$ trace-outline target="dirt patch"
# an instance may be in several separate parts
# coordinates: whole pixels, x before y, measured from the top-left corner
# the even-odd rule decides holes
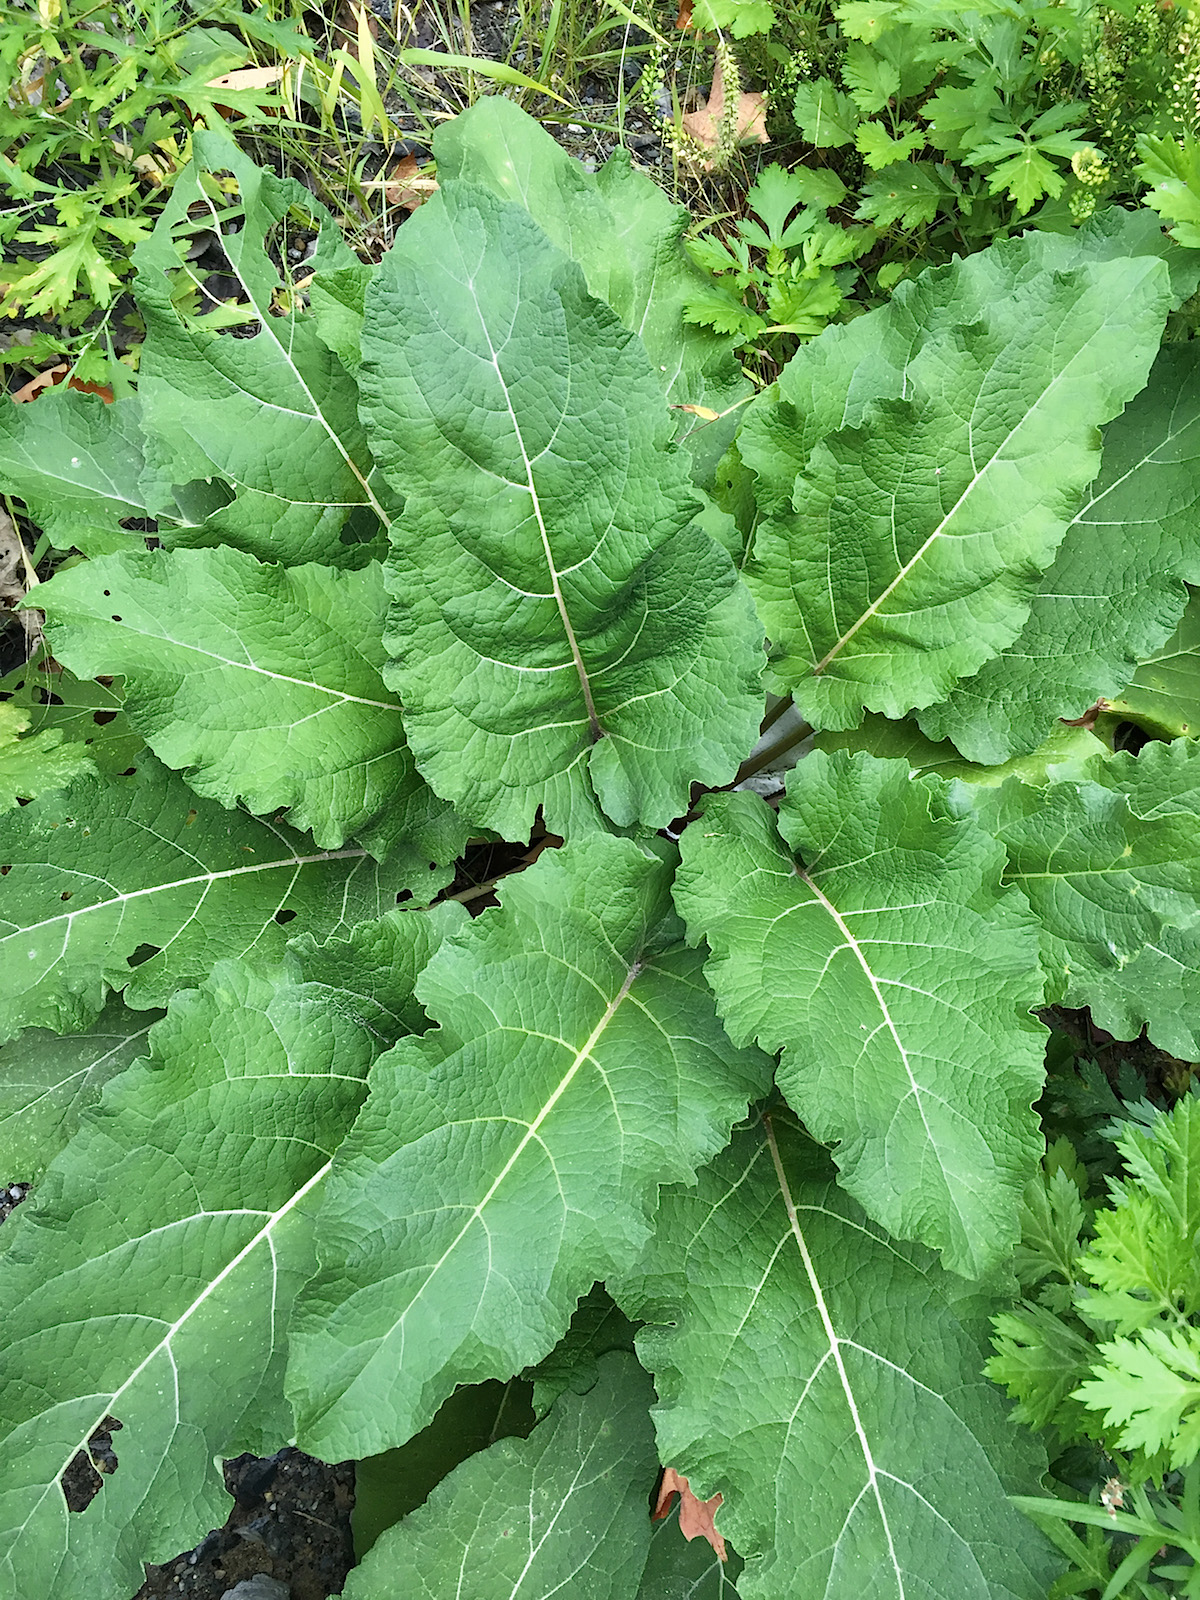
[[[341,1592],[354,1559],[349,1517],[354,1503],[354,1462],[327,1465],[289,1447],[266,1459],[243,1454],[224,1463],[225,1484],[235,1502],[224,1528],[209,1532],[195,1548],[162,1565],[147,1567],[147,1580],[133,1600],[220,1600],[228,1589],[261,1573],[287,1585],[292,1600],[322,1600]]]

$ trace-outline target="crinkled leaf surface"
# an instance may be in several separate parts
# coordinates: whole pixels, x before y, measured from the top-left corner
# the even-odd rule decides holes
[[[337,954],[337,978],[325,977],[318,952],[294,956],[282,970],[260,976],[243,963],[221,962],[200,989],[179,993],[151,1034],[152,1057],[117,1077],[10,1226],[18,1229],[4,1257],[6,1291],[23,1310],[0,1358],[0,1419],[6,1468],[0,1492],[0,1594],[67,1600],[84,1586],[99,1600],[124,1600],[143,1579],[142,1561],[163,1561],[223,1520],[229,1504],[214,1454],[275,1450],[292,1428],[281,1388],[283,1344],[292,1297],[312,1266],[311,1229],[317,1194],[332,1154],[363,1098],[372,1058],[422,1018],[412,1005],[412,981],[461,907],[434,913],[404,912],[355,930]],[[69,1513],[57,1479],[108,1414],[123,1423],[116,1442],[119,1465],[84,1512]]]
[[[475,1600],[546,1600],[574,1593],[592,1600],[635,1600],[650,1541],[647,1501],[658,1467],[649,1409],[654,1397],[651,1383],[632,1355],[603,1356],[597,1383],[585,1396],[566,1395],[526,1440],[503,1439],[462,1464],[433,1491],[427,1503],[384,1533],[346,1583],[345,1600],[443,1600],[454,1593]]]
[[[1200,748],[1182,739],[1172,744],[1151,743],[1137,757],[1121,754],[1090,764],[1084,777],[1035,789],[1013,779],[996,789],[957,789],[956,795],[1005,846],[1010,860],[1004,878],[1022,888],[1037,916],[1049,998],[1070,1006],[1093,1006],[1098,1024],[1122,1037],[1133,1037],[1147,1024],[1152,1038],[1168,1050],[1200,1038],[1195,976],[1200,961]]]
[[[527,832],[538,806],[559,833],[596,819],[596,800],[614,823],[662,826],[686,807],[689,781],[726,782],[755,737],[762,704],[757,684],[762,657],[751,605],[725,551],[691,521],[698,505],[687,483],[686,456],[669,449],[670,417],[644,349],[604,304],[588,296],[580,269],[554,246],[523,210],[469,184],[450,184],[406,223],[369,293],[360,378],[373,447],[406,508],[393,529],[388,585],[396,599],[387,643],[396,660],[384,677],[401,692],[410,746],[437,792],[469,803],[469,815],[513,839]]]
[[[81,1113],[97,1100],[104,1084],[145,1051],[146,1035],[161,1013],[129,1010],[113,995],[98,1018],[82,1032],[62,1035],[39,1029],[27,1029],[0,1050],[0,1182],[33,1181],[73,1135]]]
[[[99,1014],[107,989],[124,989],[128,1003],[140,1008],[164,1004],[176,988],[205,974],[217,958],[252,954],[266,960],[282,952],[288,931],[330,933],[394,906],[399,885],[359,847],[324,853],[293,829],[234,813],[198,797],[146,752],[130,776],[89,778],[0,817],[0,1039],[29,1024],[79,1030]]]
[[[732,353],[733,341],[683,320],[684,306],[709,283],[680,242],[690,219],[685,208],[673,205],[647,174],[634,170],[622,147],[594,175],[567,154],[536,120],[504,97],[490,95],[439,128],[433,144],[440,182],[461,178],[522,205],[554,244],[582,266],[590,294],[608,303],[623,325],[641,338],[661,384],[674,405],[699,404],[722,413],[751,391]],[[697,426],[696,417],[684,413],[682,426],[703,482],[739,416],[733,413],[727,422]]]
[[[225,138],[201,134],[195,141],[198,159],[210,170],[231,169],[238,179],[243,216],[239,229],[226,224],[194,166],[182,172],[152,236],[135,251],[138,300],[148,325],[138,382],[147,434],[147,493],[169,511],[171,485],[215,478],[229,486],[234,498],[193,526],[160,528],[165,543],[193,545],[227,544],[288,565],[313,561],[354,568],[380,552],[379,522],[388,516],[371,484],[372,462],[358,414],[355,382],[318,334],[314,318],[294,310],[276,314],[271,303],[281,281],[263,245],[294,205],[332,232],[335,227],[303,186],[260,171]],[[218,237],[257,332],[249,339],[195,327],[178,309],[172,276],[181,263],[174,237],[195,222],[198,214]],[[366,543],[351,517],[366,516]],[[341,258],[352,264],[354,256],[344,247]]]
[[[146,517],[149,513],[140,481],[144,463],[140,400],[128,396],[108,405],[98,396],[71,390],[63,386],[42,394],[34,404],[0,406],[0,483],[6,492],[22,498],[33,520],[61,550],[76,546],[87,553],[143,547],[143,535],[123,529],[122,519]]]
[[[1097,1025],[1121,1039],[1136,1039],[1145,1027],[1152,1042],[1164,1051],[1190,1062],[1200,1057],[1200,914],[1181,926],[1166,924],[1150,937],[1139,952],[1099,981],[1080,980],[1075,992],[1090,994],[1089,1008]]]
[[[769,1063],[756,1051],[735,1051],[718,1025],[697,954],[681,946],[668,895],[669,869],[628,840],[598,836],[541,856],[533,867],[501,887],[502,912],[489,911],[443,946],[416,990],[441,1029],[389,1052],[372,1073],[370,1098],[335,1162],[320,1223],[320,1274],[307,1286],[293,1334],[289,1389],[297,1408],[300,1446],[332,1460],[401,1444],[426,1424],[456,1384],[507,1376],[544,1356],[564,1334],[579,1295],[642,1247],[660,1183],[684,1180],[727,1139],[729,1127],[769,1082]]]
[[[1099,467],[1096,431],[1144,384],[1168,308],[1169,286],[1165,264],[1147,257],[1088,263],[1070,271],[1031,273],[950,336],[928,339],[904,369],[904,398],[873,400],[864,407],[861,425],[829,433],[811,450],[786,509],[759,528],[748,578],[777,655],[772,670],[816,726],[853,727],[865,708],[895,716],[933,703],[1012,641],[1024,623],[1042,571],[1051,561],[1084,489]]]
[[[1200,897],[1188,914],[1186,894],[1180,902],[1167,902],[1158,930],[1152,930],[1139,951],[1096,978],[1081,978],[1080,989],[1090,995],[1089,1006],[1098,1025],[1120,1038],[1136,1038],[1144,1026],[1155,1045],[1187,1061],[1200,1058]],[[1180,739],[1171,744],[1150,743],[1136,760],[1125,756],[1111,763],[1093,763],[1088,776],[1127,799],[1138,834],[1146,822],[1157,826],[1173,816],[1189,841],[1200,815],[1200,765],[1191,742]],[[1181,839],[1181,859],[1192,862],[1195,852]]]
[[[1032,1107],[1042,1081],[1043,1030],[1027,1014],[1042,998],[1035,930],[1023,901],[998,889],[1003,857],[982,827],[963,827],[945,814],[939,780],[910,778],[907,763],[816,752],[793,770],[778,822],[759,798],[742,794],[709,799],[700,822],[685,831],[674,897],[694,941],[706,940],[712,952],[706,971],[731,1038],[783,1052],[777,1082],[816,1138],[836,1141],[840,1180],[867,1212],[897,1235],[938,1247],[954,1269],[977,1278],[996,1265],[1018,1237],[1017,1205],[1041,1147]]]
[[[741,1132],[691,1188],[664,1192],[653,1241],[636,1269],[614,1288],[627,1312],[652,1323],[638,1337],[639,1354],[654,1376],[661,1404],[655,1414],[660,1457],[677,1465],[700,1496],[725,1495],[717,1522],[747,1561],[737,1586],[744,1600],[864,1600],[1043,1600],[1056,1569],[1054,1556],[1038,1532],[1007,1503],[1006,1493],[1038,1481],[1034,1451],[1009,1422],[998,1392],[981,1377],[987,1323],[927,1250],[889,1238],[834,1184],[827,1158],[777,1116],[772,1132],[761,1126]]]
[[[405,742],[399,704],[380,676],[386,595],[379,564],[348,573],[313,564],[287,569],[228,548],[106,557],[63,572],[38,589],[38,602],[52,621],[51,640],[56,657],[80,675],[122,674],[125,679],[125,711],[162,761],[184,771],[190,788],[229,807],[241,801],[256,814],[287,807],[292,825],[310,830],[321,848],[335,848],[354,834],[381,856],[403,843],[411,850],[418,875],[433,860],[452,862],[465,844],[465,828],[420,778]]]
[[[1200,583],[1200,361],[1192,344],[1164,346],[1145,390],[1105,429],[1101,472],[1072,521],[1056,557],[1045,574],[1023,630],[1011,646],[956,689],[947,703],[921,712],[921,726],[934,738],[950,737],[974,761],[997,762],[1035,747],[1058,716],[1079,717],[1100,698],[1114,698],[1133,676],[1136,663],[1156,654],[1180,618],[1187,594],[1181,579]]]
[[[1121,694],[1109,702],[1109,709],[1164,737],[1200,736],[1200,597],[1193,591],[1174,635],[1140,663],[1131,681]]]

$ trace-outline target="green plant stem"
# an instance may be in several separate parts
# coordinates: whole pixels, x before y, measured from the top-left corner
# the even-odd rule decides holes
[[[809,737],[815,731],[806,723],[801,723],[799,727],[775,743],[769,746],[756,757],[747,759],[739,768],[729,787],[733,788],[765,769],[782,756]]]

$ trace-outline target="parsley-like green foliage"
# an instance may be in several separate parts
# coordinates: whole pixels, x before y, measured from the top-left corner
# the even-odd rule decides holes
[[[1019,1412],[1038,1426],[1056,1425],[1065,1437],[1103,1440],[1130,1456],[1128,1474],[1134,1482],[1191,1466],[1200,1454],[1200,1269],[1196,1248],[1200,1212],[1200,1101],[1190,1095],[1143,1129],[1130,1122],[1116,1138],[1126,1175],[1109,1181],[1110,1201],[1095,1213],[1094,1236],[1084,1249],[1078,1242],[1086,1220],[1076,1183],[1062,1168],[1032,1181],[1024,1207],[1024,1281],[1037,1291],[1033,1300],[996,1318],[996,1351],[987,1370],[1020,1401]]]
[[[1122,1140],[1128,1170],[1079,1265],[1090,1207],[1062,1145],[1039,1178],[1044,1004],[1089,1005],[1104,1028],[1200,1054],[1200,774],[1195,737],[1197,346],[1158,347],[1196,272],[1150,217],[1107,212],[1074,234],[1015,238],[902,284],[887,306],[812,339],[758,396],[730,356],[740,329],[696,313],[704,286],[681,212],[622,155],[590,175],[509,101],[489,98],[438,133],[439,186],[375,266],[355,259],[307,193],[206,134],[135,261],[147,341],[135,395],[60,394],[0,413],[0,481],[59,569],[34,594],[47,645],[0,682],[0,1181],[34,1186],[0,1233],[9,1330],[0,1355],[0,1600],[120,1600],[224,1513],[219,1458],[294,1443],[333,1460],[404,1452],[516,1377],[533,1400],[527,1439],[456,1439],[454,1472],[364,1560],[347,1593],[448,1595],[777,1600],[1044,1600],[1059,1567],[1053,1547],[1008,1498],[1036,1492],[1047,1459],[1026,1425],[1117,1432],[1146,1470],[1186,1462],[1198,1429],[1193,1110]],[[767,168],[724,275],[742,312],[799,328],[806,296],[837,292],[831,182]],[[832,141],[894,93],[877,57],[856,53],[836,94],[813,88],[813,131]],[[197,228],[220,234],[237,302],[212,324],[187,309],[188,254]],[[673,1467],[717,1516],[712,1546],[646,1516],[659,1465]],[[68,1509],[61,1478],[116,1420],[118,1464],[83,1509]],[[280,240],[297,212],[318,234],[308,290],[289,282]],[[1173,740],[1114,755],[1109,701]],[[1019,1418],[985,1376],[988,1318],[998,1316]],[[214,172],[237,183],[237,227],[210,200]],[[774,285],[757,305],[740,249]]]

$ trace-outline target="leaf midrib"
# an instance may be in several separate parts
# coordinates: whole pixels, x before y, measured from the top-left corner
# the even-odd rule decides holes
[[[543,1105],[482,1197],[469,1212],[466,1219],[438,1258],[429,1264],[422,1282],[410,1295],[385,1338],[403,1326],[410,1312],[425,1296],[446,1263],[453,1255],[469,1231],[479,1222],[487,1207],[530,1144],[536,1140],[542,1126],[561,1100],[596,1047],[645,965],[640,956],[629,968],[619,989],[610,1001],[585,1042],[577,1051],[570,1065]],[[351,1387],[359,1380],[360,1372],[347,1387]]]
[[[598,716],[587,671],[561,587],[534,477],[532,463],[527,451],[523,435],[483,310],[476,291],[474,278],[468,278],[465,285],[470,294],[478,316],[480,328],[487,345],[491,364],[496,374],[526,475],[525,491],[529,496],[538,528],[553,594],[581,686],[593,742],[605,736],[605,731]]]
[[[88,1440],[113,1408],[164,1348],[170,1349],[172,1341],[217,1289],[255,1249],[270,1238],[272,1232],[328,1173],[333,1163],[330,1158],[292,1194],[284,1205],[274,1212],[258,1231],[225,1265],[203,1289],[147,1353],[136,1367],[101,1407],[60,1466],[48,1480],[43,1493],[33,1505],[25,1519],[14,1532],[14,1545],[44,1504],[47,1495],[57,1488],[62,1476],[78,1452],[86,1449]]]
[[[827,1343],[829,1357],[834,1363],[862,1455],[870,1489],[887,1542],[888,1553],[900,1599],[905,1597],[904,1575],[897,1556],[889,1519],[878,1485],[879,1474],[841,1351],[842,1341],[836,1330],[800,1224],[798,1213],[782,1162],[770,1115],[763,1117],[764,1130],[780,1193],[784,1203],[790,1229],[800,1255]]]
[[[1003,458],[1003,453],[1016,434],[1029,423],[1031,416],[1040,409],[1057,385],[1063,381],[1102,330],[1098,330],[1073,354],[1069,363],[1062,368],[1031,403],[990,456],[982,468],[974,470],[971,479],[948,512],[944,514],[935,528],[882,592],[838,639],[821,660],[812,666],[813,676],[822,673],[864,625],[878,614],[880,608],[896,590],[939,539],[946,536],[946,530],[971,495]],[[972,409],[972,416],[978,404],[978,395]],[[1064,535],[1070,522],[1063,522]]]
[[[340,703],[350,703],[400,714],[402,709],[398,701],[384,702],[352,694],[314,682],[276,671],[252,661],[237,661],[223,656],[198,644],[179,640],[164,632],[154,633],[129,624],[124,624],[140,638],[156,643],[165,643],[181,650],[213,661],[226,668],[259,674],[273,681],[328,696]]]
[[[291,856],[272,861],[207,872],[114,895],[90,905],[59,913],[52,917],[16,928],[0,937],[0,947],[9,939],[27,936],[60,922],[71,923],[94,911],[106,909],[158,893],[281,868],[296,867],[336,860],[367,857],[368,852],[358,848],[316,853],[308,856]],[[27,862],[20,865],[44,865],[40,863]],[[80,869],[66,869],[76,874]]]
[[[311,412],[294,413],[318,422],[363,490],[367,501],[385,530],[391,528],[391,520],[371,488],[367,477],[359,468],[326,418],[293,358],[290,349],[285,349],[270,318],[264,314],[255,296],[241,271],[234,252],[225,251],[230,268],[256,312],[261,330],[274,345],[311,407]],[[221,227],[221,217],[211,196],[201,194],[208,207],[213,231],[223,247],[226,236]],[[236,386],[262,406],[282,411],[287,409],[256,395],[251,395],[240,384]]]

